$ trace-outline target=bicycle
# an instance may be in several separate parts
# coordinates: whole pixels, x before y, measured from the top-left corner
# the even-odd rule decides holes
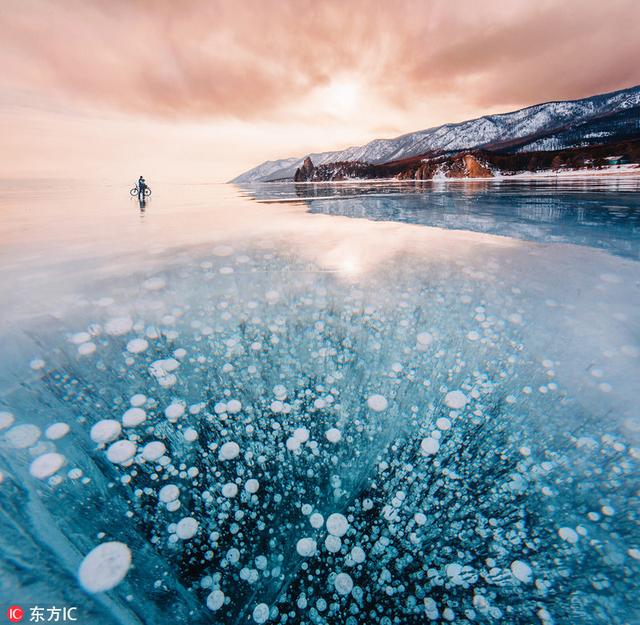
[[[130,195],[135,197],[139,195],[139,190],[137,186],[130,190]],[[151,195],[151,190],[149,187],[145,187],[144,194],[145,198]]]

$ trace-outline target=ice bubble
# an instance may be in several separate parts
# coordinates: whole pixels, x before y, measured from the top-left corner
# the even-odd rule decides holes
[[[269,618],[269,609],[268,605],[264,603],[259,603],[254,609],[252,615],[254,622],[260,625],[266,622]]]
[[[96,443],[101,444],[111,442],[115,440],[120,436],[121,430],[121,425],[118,421],[110,419],[99,420],[91,429],[90,434],[91,439]]]
[[[176,528],[176,534],[179,538],[183,540],[187,540],[191,538],[195,535],[198,530],[199,524],[195,518],[191,517],[184,517],[177,523]]]
[[[325,433],[327,440],[332,443],[337,443],[342,439],[342,435],[339,429],[335,428],[329,428]]]
[[[309,516],[309,521],[312,527],[316,529],[318,529],[323,526],[324,522],[324,518],[323,518],[322,514],[316,512],[316,513],[311,514],[310,518]]]
[[[149,344],[147,340],[142,338],[131,339],[127,344],[127,351],[135,354],[143,352],[148,348]]]
[[[114,541],[101,544],[88,553],[81,563],[78,574],[79,582],[86,591],[93,593],[108,591],[118,585],[125,577],[131,565],[131,553],[127,545],[121,542]]]
[[[130,399],[130,404],[135,407],[139,407],[145,404],[147,400],[147,397],[143,394],[134,394]]]
[[[317,544],[315,540],[309,537],[305,537],[298,540],[296,547],[298,554],[303,557],[310,557],[316,554]]]
[[[367,403],[370,409],[377,412],[384,411],[388,407],[388,403],[387,399],[383,396],[378,394],[374,394],[367,399]]]
[[[168,503],[177,500],[180,494],[180,490],[177,486],[172,484],[169,484],[162,487],[159,492],[159,499],[164,503]]]
[[[578,540],[578,534],[571,528],[567,527],[563,527],[558,530],[558,534],[561,539],[571,544],[575,544]]]
[[[32,462],[29,469],[31,475],[39,479],[46,479],[58,471],[63,465],[65,461],[65,457],[59,453],[52,452],[41,455]]]
[[[7,411],[0,411],[0,430],[6,429],[12,425],[15,420],[15,418],[13,414]]]
[[[175,350],[174,350],[173,354],[175,358],[180,360],[187,356],[187,350],[183,348],[179,348]]]
[[[417,525],[421,526],[425,524],[427,520],[427,516],[420,512],[414,514],[414,519]]]
[[[10,445],[17,449],[23,449],[34,445],[40,437],[41,433],[40,429],[36,426],[32,424],[21,424],[13,427],[6,432],[5,436]]]
[[[471,341],[476,341],[480,339],[480,335],[478,332],[474,331],[471,331],[467,333],[467,339]]]
[[[447,406],[452,409],[463,409],[468,401],[468,399],[465,394],[458,390],[447,392],[444,401]]]
[[[308,429],[301,427],[295,429],[293,433],[293,437],[300,441],[302,443],[307,442],[309,438],[310,434]]]
[[[219,610],[223,606],[225,599],[225,595],[221,590],[217,589],[211,592],[208,596],[206,602],[207,606],[210,610],[215,611]]]
[[[515,578],[524,583],[530,583],[532,580],[532,570],[530,566],[526,563],[520,560],[516,560],[511,563],[510,568],[512,573]]]
[[[425,610],[425,614],[430,620],[434,620],[438,619],[439,613],[436,602],[432,598],[428,597],[423,600]]]
[[[339,513],[332,513],[327,519],[326,523],[327,529],[330,534],[334,536],[341,537],[346,533],[349,527],[349,524],[345,516]]]
[[[355,563],[359,564],[365,561],[366,557],[364,550],[358,546],[354,546],[351,552],[351,558]]]
[[[425,347],[429,345],[433,342],[433,335],[430,333],[425,331],[421,332],[417,335],[417,342],[420,346]]]
[[[224,497],[229,498],[233,498],[237,495],[238,491],[238,487],[235,483],[231,482],[225,484],[222,488],[222,493]]]
[[[325,539],[325,546],[327,550],[331,553],[336,553],[341,550],[342,542],[338,536],[328,535]]]
[[[346,595],[350,594],[353,588],[353,581],[350,575],[346,573],[339,573],[334,580],[334,586],[339,595]]]
[[[188,428],[183,432],[183,436],[185,441],[190,443],[195,442],[198,438],[198,432],[193,428]]]
[[[286,446],[288,450],[293,451],[299,449],[301,442],[297,439],[292,436],[293,437],[289,437],[286,441]]]
[[[43,369],[45,365],[46,364],[44,360],[39,358],[36,358],[30,361],[30,368],[35,371],[37,371]]]
[[[62,438],[67,435],[70,430],[69,425],[63,422],[58,422],[49,426],[45,431],[45,435],[48,439],[53,440],[58,440]]]
[[[78,353],[83,356],[89,355],[95,352],[96,350],[96,345],[92,342],[82,343],[78,348]]]
[[[422,440],[420,447],[423,454],[428,455],[433,455],[437,453],[439,449],[439,442],[435,438],[431,437],[427,437]]]
[[[165,415],[170,422],[175,423],[185,412],[185,403],[178,401],[173,401],[165,410]]]
[[[71,336],[70,342],[76,345],[80,345],[91,340],[91,335],[87,332],[80,332]]]
[[[281,401],[285,400],[287,396],[287,392],[285,387],[282,385],[277,385],[273,387],[273,392],[276,398],[277,399]]]
[[[146,411],[138,407],[132,407],[125,412],[122,417],[123,427],[136,427],[146,421]]]
[[[512,313],[507,316],[507,320],[511,323],[515,325],[519,325],[522,324],[523,320],[522,316],[518,313]]]
[[[240,452],[240,448],[238,444],[233,441],[225,443],[220,447],[219,457],[224,460],[230,460],[236,458]]]
[[[627,552],[630,557],[636,560],[640,560],[640,549],[634,548],[630,548]]]
[[[166,446],[160,441],[152,441],[145,445],[143,449],[142,454],[143,458],[149,461],[156,461],[165,454],[166,450]]]
[[[128,440],[120,440],[110,445],[107,451],[107,458],[111,463],[124,465],[131,461],[135,455],[137,449],[136,444]]]
[[[257,479],[252,478],[247,480],[244,487],[247,492],[252,494],[256,493],[259,489],[259,483]]]
[[[442,417],[437,419],[436,423],[436,427],[441,430],[446,431],[450,429],[451,427],[451,420],[445,417]]]
[[[123,335],[127,333],[132,329],[133,325],[133,320],[129,317],[117,317],[119,318],[114,318],[108,321],[105,326],[105,331],[110,335],[114,336],[118,336]]]
[[[242,408],[242,405],[240,401],[235,399],[231,399],[233,400],[228,401],[226,405],[227,405],[227,412],[230,414],[235,414],[240,412]]]

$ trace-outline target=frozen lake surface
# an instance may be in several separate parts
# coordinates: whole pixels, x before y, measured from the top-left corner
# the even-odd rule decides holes
[[[157,185],[143,212],[123,185],[0,181],[0,341],[0,593],[3,604],[77,606],[80,624],[260,623],[401,625],[414,623],[633,624],[640,622],[637,598],[640,591],[640,423],[638,393],[640,374],[640,205],[637,180],[610,180],[585,183],[470,183],[449,185],[267,185],[243,190],[223,185]]]

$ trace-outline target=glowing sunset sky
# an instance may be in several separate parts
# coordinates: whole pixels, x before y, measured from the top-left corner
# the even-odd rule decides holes
[[[339,148],[484,114],[511,110],[542,101],[583,97],[640,83],[640,2],[633,0],[390,1],[213,0],[0,0],[0,123],[2,176],[49,176],[121,179],[144,173],[149,180],[225,180],[265,160]]]

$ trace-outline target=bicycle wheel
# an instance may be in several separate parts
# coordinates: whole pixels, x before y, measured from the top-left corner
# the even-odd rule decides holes
[[[138,194],[138,190],[137,187],[135,187],[130,190],[130,195],[132,196],[136,196]]]
[[[144,194],[145,196],[149,196],[151,195],[151,191],[149,187],[145,188]]]

